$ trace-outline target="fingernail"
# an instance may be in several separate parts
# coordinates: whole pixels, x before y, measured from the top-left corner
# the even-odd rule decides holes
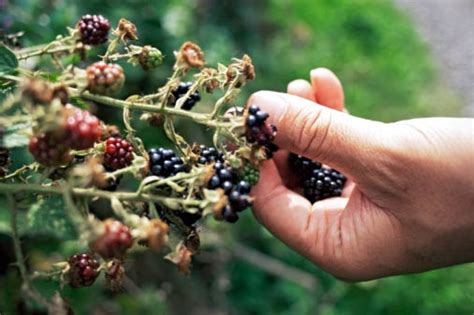
[[[270,123],[277,124],[280,120],[281,116],[284,114],[287,104],[283,98],[278,94],[280,93],[263,91],[262,92],[258,92],[253,95],[251,99],[249,104],[258,106],[262,110],[269,114],[269,118]]]

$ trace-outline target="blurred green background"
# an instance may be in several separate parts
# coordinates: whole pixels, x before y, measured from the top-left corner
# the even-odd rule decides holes
[[[23,45],[37,44],[52,40],[85,13],[104,14],[114,25],[122,16],[137,24],[141,43],[156,46],[167,56],[165,65],[150,73],[126,65],[127,82],[124,94],[151,92],[171,74],[172,52],[185,40],[194,40],[205,50],[208,64],[228,63],[231,58],[247,53],[253,58],[258,78],[246,88],[240,102],[253,92],[262,89],[285,91],[288,81],[299,78],[307,78],[311,68],[322,66],[330,68],[340,77],[345,88],[347,108],[355,115],[385,121],[389,121],[431,115],[458,115],[460,100],[440,82],[429,51],[419,38],[408,18],[400,13],[391,1],[309,0],[267,0],[261,1],[183,0],[161,1],[129,0],[116,1],[0,0],[0,27],[10,32],[26,31],[21,41]],[[62,292],[77,314],[469,314],[474,311],[474,264],[464,265],[417,275],[401,276],[358,284],[348,284],[337,280],[306,261],[273,237],[247,212],[236,225],[217,224],[210,219],[203,230],[205,246],[195,260],[191,276],[181,276],[172,265],[162,260],[162,254],[147,253],[134,255],[126,262],[129,278],[122,293],[105,292],[99,282],[90,288],[75,290],[64,288]],[[19,296],[19,279],[14,266],[10,238],[2,227],[8,219],[5,209],[0,208],[0,314],[43,314],[44,310]],[[76,245],[72,243],[63,243],[49,235],[31,235],[25,232],[24,244],[30,265],[37,267],[50,259],[57,259],[72,252]],[[140,134],[149,146],[164,143],[164,137],[157,137],[155,130],[142,126]],[[193,141],[204,141],[205,134],[181,124],[182,131]],[[42,294],[49,295],[59,288],[55,283],[45,281],[36,283]],[[99,115],[108,122],[116,120],[118,113],[101,108]],[[220,236],[220,245],[209,241],[214,233]]]

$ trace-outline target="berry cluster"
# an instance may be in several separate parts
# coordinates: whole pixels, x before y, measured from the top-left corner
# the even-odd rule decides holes
[[[251,105],[248,110],[248,112],[245,123],[246,123],[246,136],[247,140],[251,143],[256,143],[264,147],[268,158],[272,157],[274,152],[278,151],[278,147],[273,143],[277,130],[275,126],[267,123],[266,121],[269,116],[266,112],[261,110],[257,105]]]
[[[85,110],[73,106],[69,104],[65,106],[67,112],[65,122],[65,127],[64,127],[66,135],[70,148],[77,150],[83,150],[91,147],[100,140],[102,134],[101,123],[99,119]]]
[[[149,159],[149,168],[151,173],[156,176],[164,177],[164,178],[176,175],[177,173],[186,171],[186,167],[182,159],[175,154],[171,149],[159,148],[153,148],[148,151]]]
[[[304,195],[309,201],[313,203],[317,201],[332,197],[336,197],[341,195],[343,187],[346,181],[346,177],[336,170],[322,166],[320,163],[312,161],[302,156],[291,153],[289,156],[289,163],[291,168],[299,178],[299,184],[302,186]]]
[[[71,256],[68,260],[69,269],[67,274],[70,286],[75,288],[86,287],[91,286],[95,281],[99,274],[98,267],[99,269],[99,263],[89,254],[84,253]]]
[[[223,162],[215,162],[214,167],[215,172],[208,182],[208,189],[222,189],[227,196],[229,202],[223,209],[221,214],[223,219],[232,224],[238,220],[238,213],[244,210],[252,204],[249,195],[252,186],[246,181],[240,180],[235,171],[230,167],[225,166]]]
[[[133,146],[126,140],[122,139],[118,137],[109,137],[105,142],[105,151],[103,163],[106,168],[107,169],[112,171],[123,168],[130,165],[134,159],[133,150]]]
[[[118,64],[106,63],[102,61],[99,61],[87,67],[86,72],[88,83],[88,90],[93,93],[108,95],[114,94],[120,90],[124,84],[125,78],[122,67]]]
[[[176,89],[172,91],[173,97],[174,95],[174,100],[173,105],[175,104],[178,99],[182,97],[188,92],[190,87],[192,86],[192,82],[181,82]],[[192,93],[182,106],[182,109],[189,110],[193,108],[195,104],[201,100],[201,96],[199,92],[197,90],[196,92]]]
[[[108,37],[108,33],[110,29],[110,24],[108,20],[101,15],[90,15],[88,14],[81,17],[76,26],[80,33],[81,40],[84,44],[93,45],[98,45],[103,43],[107,41]]]
[[[130,230],[127,226],[120,222],[112,219],[108,219],[103,222],[102,231],[98,238],[91,242],[89,246],[95,252],[105,259],[116,258],[122,258],[129,247],[130,248],[132,245],[132,235]]]

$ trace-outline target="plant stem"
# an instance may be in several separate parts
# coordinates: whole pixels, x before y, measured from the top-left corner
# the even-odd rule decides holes
[[[50,307],[51,303],[42,296],[31,286],[30,279],[28,275],[27,270],[25,263],[25,259],[21,248],[21,244],[18,231],[17,213],[17,209],[15,201],[11,194],[5,194],[10,207],[11,213],[11,226],[12,236],[15,254],[16,260],[23,282],[23,286],[22,288],[27,295],[38,303],[48,308]]]
[[[172,202],[188,206],[200,206],[203,201],[197,200],[187,200],[180,198],[174,198],[162,196],[157,196],[153,194],[134,192],[111,192],[102,190],[86,188],[72,188],[71,193],[76,196],[83,197],[88,197],[95,198],[93,197],[108,199],[116,198],[125,201],[147,201],[163,203],[166,202]],[[33,192],[45,194],[64,194],[64,190],[58,187],[37,185],[38,184],[10,184],[0,183],[0,191],[6,193],[23,192],[21,191],[29,192]]]

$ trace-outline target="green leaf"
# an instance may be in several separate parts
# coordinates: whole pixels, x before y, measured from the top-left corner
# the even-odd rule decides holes
[[[76,232],[72,223],[68,218],[65,212],[65,205],[63,200],[61,197],[53,196],[49,196],[48,198],[39,200],[38,203],[32,205],[27,214],[29,227],[30,228],[29,232],[35,234],[48,235],[56,237],[63,240],[71,240],[76,238]]]
[[[0,72],[6,73],[10,72],[14,70],[18,67],[18,61],[14,53],[4,45],[0,44]]]
[[[19,124],[16,124],[8,127],[4,130],[3,145],[7,148],[22,147],[28,145],[29,139],[28,135],[23,131],[31,129],[31,124],[27,123],[23,123]]]

